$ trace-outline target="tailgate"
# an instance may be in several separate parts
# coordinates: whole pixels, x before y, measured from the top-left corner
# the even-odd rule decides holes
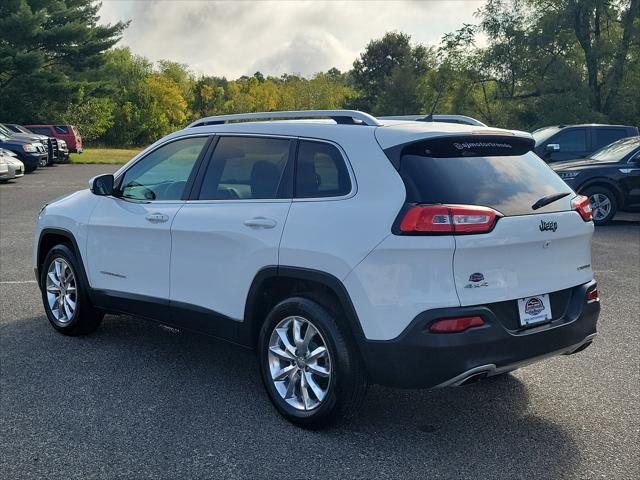
[[[491,232],[479,235],[459,235],[455,237],[456,247],[454,258],[454,278],[461,305],[466,306],[509,300],[558,291],[588,282],[593,278],[591,263],[591,240],[594,228],[593,223],[584,221],[575,210],[551,213],[501,217]]]

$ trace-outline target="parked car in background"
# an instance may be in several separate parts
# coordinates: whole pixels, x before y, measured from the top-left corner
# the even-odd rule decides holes
[[[640,135],[637,127],[617,125],[589,124],[581,125],[563,125],[546,127],[536,130],[532,134],[536,142],[534,152],[548,163],[560,161],[587,157],[592,153],[622,138]]]
[[[65,141],[54,137],[33,132],[20,125],[16,124],[4,123],[3,126],[14,133],[23,134],[34,135],[45,141],[42,141],[43,144],[49,145],[50,163],[64,163],[69,161],[69,151]]]
[[[0,132],[13,138],[18,138],[38,142],[45,146],[47,153],[47,162],[39,166],[43,166],[52,165],[58,161],[58,150],[57,139],[33,133],[34,132],[22,133],[17,133],[10,129],[4,124],[0,123]]]
[[[577,192],[589,197],[593,212],[593,220],[598,225],[605,224],[612,220],[618,211],[625,211],[636,212],[640,211],[640,135],[619,140],[591,154],[588,158],[554,163],[553,168],[565,182]]]
[[[71,125],[24,125],[24,127],[35,133],[54,137],[65,141],[70,152],[77,153],[82,153],[82,139],[75,126]]]
[[[0,148],[0,181],[5,181],[21,177],[23,176],[25,171],[24,164],[17,158],[16,154],[8,150]]]
[[[412,121],[435,122],[460,124],[464,125],[487,126],[484,123],[472,117],[461,115],[448,115],[436,114],[434,115],[411,115],[387,116],[377,117],[383,120],[403,120]]]
[[[46,165],[48,161],[48,155],[46,147],[42,143],[22,138],[12,137],[0,132],[0,147],[15,153],[20,161],[24,164],[25,172],[28,173],[32,172],[42,165]]]

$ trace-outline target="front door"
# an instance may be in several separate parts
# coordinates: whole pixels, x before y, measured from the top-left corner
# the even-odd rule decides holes
[[[116,180],[117,192],[114,196],[101,198],[91,215],[88,227],[87,258],[89,280],[92,288],[100,295],[105,296],[113,308],[127,310],[147,316],[157,317],[167,312],[169,293],[169,267],[171,251],[171,226],[176,214],[184,203],[183,197],[200,154],[208,139],[205,135],[172,141],[157,148],[131,166]],[[158,306],[158,311],[142,307],[144,305]]]

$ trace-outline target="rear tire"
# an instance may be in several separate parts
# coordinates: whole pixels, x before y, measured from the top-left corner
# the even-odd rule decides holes
[[[588,188],[582,193],[589,198],[593,213],[593,220],[595,225],[605,225],[611,221],[617,212],[618,206],[617,198],[613,191],[605,187],[596,186]]]
[[[40,282],[43,304],[47,317],[52,326],[59,332],[69,336],[85,335],[93,332],[99,327],[104,314],[92,305],[87,294],[87,286],[83,280],[78,259],[74,252],[67,245],[61,244],[53,247],[48,253],[44,261],[40,277]]]
[[[365,396],[367,384],[364,368],[349,334],[323,306],[309,299],[301,297],[292,297],[281,302],[270,312],[261,329],[258,346],[259,364],[262,379],[270,399],[278,411],[289,421],[301,427],[311,429],[322,428],[356,411]]]

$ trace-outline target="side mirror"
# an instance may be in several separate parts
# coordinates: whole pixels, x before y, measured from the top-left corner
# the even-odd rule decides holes
[[[551,153],[560,151],[560,145],[558,144],[547,144],[546,147],[546,151]]]
[[[103,174],[105,175],[100,175],[93,178],[89,181],[89,186],[92,193],[96,195],[103,196],[109,196],[113,194],[114,188],[114,176],[111,174]]]

